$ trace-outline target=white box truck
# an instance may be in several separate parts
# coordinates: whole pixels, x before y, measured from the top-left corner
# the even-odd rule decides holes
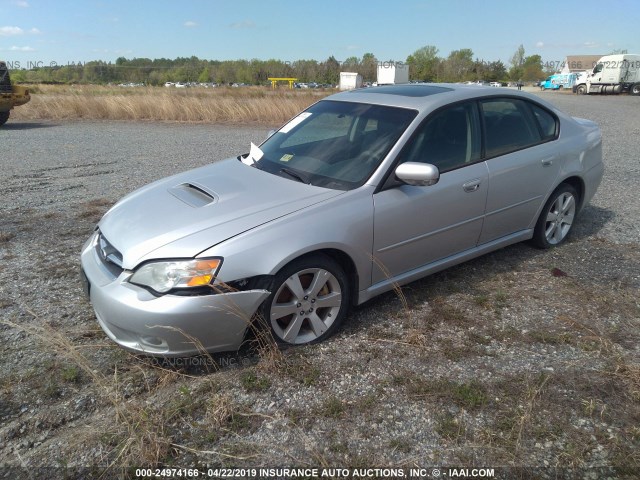
[[[392,62],[383,62],[378,65],[377,72],[377,85],[401,84],[409,83],[409,65],[407,64]]]
[[[617,54],[601,57],[591,71],[589,71],[585,79],[578,82],[573,86],[573,92],[579,94],[591,94],[595,93],[610,94],[616,94],[628,92],[632,95],[640,95],[640,55],[632,54]]]
[[[339,89],[342,90],[350,90],[360,88],[362,84],[362,77],[360,74],[353,72],[340,72],[340,76]]]

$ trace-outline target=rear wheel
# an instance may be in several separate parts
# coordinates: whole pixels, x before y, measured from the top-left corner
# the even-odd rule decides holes
[[[576,93],[580,95],[583,95],[587,93],[586,85],[579,85],[576,90]]]
[[[563,183],[554,191],[545,205],[536,224],[532,241],[535,246],[545,249],[558,245],[566,239],[573,225],[577,213],[577,209],[579,198],[577,192],[573,186]]]
[[[633,95],[640,95],[640,83],[636,83],[632,85],[630,89],[630,94]]]
[[[284,267],[275,277],[272,284],[271,294],[263,304],[262,313],[278,343],[289,345],[299,345],[320,342],[333,334],[345,317],[349,306],[350,288],[348,279],[341,266],[328,256],[318,254],[299,259]]]
[[[0,112],[0,126],[4,125],[7,121],[9,119],[10,113],[11,112],[8,111],[4,112]]]

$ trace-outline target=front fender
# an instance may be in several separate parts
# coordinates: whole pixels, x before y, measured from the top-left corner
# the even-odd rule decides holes
[[[217,278],[225,283],[261,275],[273,275],[293,260],[308,253],[325,249],[339,250],[349,256],[355,266],[359,282],[358,291],[369,287],[371,280],[371,251],[373,243],[373,187],[364,186],[360,188],[287,216],[280,218],[225,241],[201,253],[200,257],[218,256],[225,258]]]

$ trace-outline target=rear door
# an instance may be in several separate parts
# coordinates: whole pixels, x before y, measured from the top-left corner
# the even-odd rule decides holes
[[[493,98],[479,101],[484,134],[484,149],[489,178],[489,189],[487,199],[486,214],[479,245],[531,227],[541,206],[555,184],[563,159],[557,145],[559,132],[559,125],[557,117],[547,110],[534,103],[514,98]]]

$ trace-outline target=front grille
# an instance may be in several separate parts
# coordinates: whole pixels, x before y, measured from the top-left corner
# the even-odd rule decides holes
[[[105,238],[101,232],[99,232],[95,247],[99,258],[103,263],[116,278],[123,270],[123,258],[121,253]]]

